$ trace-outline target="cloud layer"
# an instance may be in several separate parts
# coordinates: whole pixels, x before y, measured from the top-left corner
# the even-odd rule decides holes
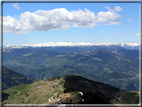
[[[107,12],[103,11],[100,11],[96,16],[94,12],[87,9],[83,10],[68,11],[67,9],[63,8],[59,8],[51,10],[38,10],[32,13],[31,12],[27,12],[20,14],[19,18],[15,18],[10,16],[3,17],[3,25],[4,33],[9,33],[13,32],[16,34],[24,34],[29,32],[30,31],[40,31],[57,30],[61,30],[70,29],[72,25],[74,27],[79,27],[92,28],[96,25],[105,23],[107,25],[115,25],[122,24],[118,22],[122,16],[115,12],[113,11],[118,11],[116,12],[122,11],[121,7],[118,6],[114,7],[114,10],[111,9],[107,6],[108,11]],[[15,4],[15,8],[19,5]]]

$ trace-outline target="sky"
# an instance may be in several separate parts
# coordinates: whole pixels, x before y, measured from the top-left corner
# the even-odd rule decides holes
[[[3,46],[12,46],[24,44],[33,44],[52,43],[63,42],[78,43],[82,42],[87,43],[123,43],[140,42],[140,18],[139,14],[140,3],[3,3]]]

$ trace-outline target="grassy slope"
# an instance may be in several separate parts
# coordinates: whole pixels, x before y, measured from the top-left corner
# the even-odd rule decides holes
[[[2,92],[9,93],[10,95],[7,100],[4,101],[3,104],[23,104],[21,103],[30,104],[52,104],[52,102],[49,102],[49,98],[53,97],[55,101],[56,100],[59,98],[63,99],[60,101],[63,103],[70,103],[71,99],[74,103],[82,103],[80,102],[81,100],[81,94],[80,96],[79,91],[77,91],[65,93],[64,93],[63,89],[62,91],[60,90],[58,91],[59,87],[53,86],[52,87],[52,83],[43,83],[40,79],[40,81],[35,82],[32,84],[26,84],[15,86],[7,90],[5,90]],[[64,76],[62,77],[57,77],[50,79],[46,79],[43,81],[51,81],[58,84],[62,86],[62,88],[65,89],[64,84],[65,83]],[[59,92],[55,96],[53,95],[57,92]],[[97,95],[97,98],[101,98],[101,97]],[[12,92],[14,91],[18,92],[16,93]],[[16,94],[16,98],[15,96]],[[27,99],[27,103],[26,101]]]
[[[51,103],[48,100],[48,98],[52,97],[57,90],[57,87],[55,87],[53,88],[51,84],[52,83],[42,83],[39,81],[36,82],[32,84],[26,84],[15,86],[7,90],[5,90],[3,91],[10,94],[10,97],[9,95],[8,100],[4,101],[4,103],[9,104],[23,104],[21,103],[30,104],[38,104]],[[63,87],[64,81],[61,77],[60,80],[56,81],[58,80],[52,80],[56,83],[59,83],[60,85],[60,82]],[[17,91],[17,93],[13,93],[13,90]],[[63,93],[61,92],[61,90],[58,95]],[[18,96],[18,94],[20,90],[20,94]],[[27,101],[26,103],[26,99],[27,97]],[[40,88],[37,87],[42,87]],[[14,96],[16,95],[17,97]],[[51,92],[50,90],[51,88]]]
[[[139,92],[135,92],[135,90],[127,92],[120,98],[122,99],[116,99],[112,100],[112,103],[119,104],[139,104]]]

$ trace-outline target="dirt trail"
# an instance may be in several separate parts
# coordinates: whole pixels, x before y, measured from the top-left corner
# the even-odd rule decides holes
[[[26,97],[22,97],[16,96],[20,94],[20,91],[14,90],[10,90],[10,88],[6,90],[11,91],[15,91],[19,93],[16,95],[14,95],[14,97],[25,98],[26,100],[23,104],[27,102],[28,101]]]
[[[55,93],[54,94],[50,99],[49,97],[49,102],[56,103],[61,103],[60,100],[61,102],[61,98],[54,100],[53,97],[57,96],[58,92],[61,91],[63,91],[64,90],[61,85],[57,84],[58,83],[51,82],[49,80],[49,84],[50,83],[54,86],[57,86],[58,87],[57,91],[59,91]]]
[[[53,99],[56,95],[57,97],[57,95],[59,91],[63,91],[64,90],[61,85],[58,84],[51,81],[46,80],[48,81],[46,81],[40,80],[41,83],[47,83],[48,84],[49,83],[53,86],[59,87],[57,89],[58,92],[54,93],[54,95],[48,99],[49,102],[56,103],[60,103],[61,99],[60,98],[55,100]],[[37,88],[41,88],[45,86],[45,85],[40,86],[42,85],[38,86],[37,87]]]

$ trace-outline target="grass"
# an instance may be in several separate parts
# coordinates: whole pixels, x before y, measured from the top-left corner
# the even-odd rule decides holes
[[[97,58],[93,58],[93,60],[102,61],[102,59]]]
[[[131,60],[123,58],[123,60],[130,62],[133,62]]]
[[[121,61],[121,57],[120,57],[116,55],[117,60],[120,61]]]
[[[59,83],[63,88],[64,86],[65,81],[63,80],[62,79]]]
[[[32,52],[30,52],[30,53],[22,55],[23,56],[29,56],[36,53]]]
[[[5,103],[10,104],[22,104],[22,101],[24,101],[25,101],[25,98],[22,100],[22,98],[20,97],[26,97],[24,95],[25,93],[29,91],[30,85],[31,84],[21,84],[23,85],[18,85],[11,88],[7,90],[5,90],[3,91],[10,94],[10,97],[9,95],[8,100],[4,101]],[[13,93],[13,91],[12,90],[18,91],[16,92],[18,93]],[[18,94],[20,90],[20,94],[18,96]],[[16,98],[15,96],[16,94]]]
[[[11,91],[7,90],[2,91],[8,93],[11,95],[7,98],[10,100],[14,98],[15,98],[15,96],[16,94]]]
[[[127,59],[117,56],[116,57],[118,61],[122,61],[122,59],[129,62],[133,62],[131,60]]]
[[[103,67],[104,71],[106,71],[108,73],[113,73],[113,71],[106,67]]]
[[[64,57],[68,55],[66,55],[56,55],[56,57]]]
[[[63,96],[67,97],[70,97],[70,99],[74,99],[74,101],[78,101],[80,98],[80,93],[78,92],[70,93],[66,93],[66,96],[64,92],[59,90],[59,91],[56,90],[60,87],[56,87],[56,85],[53,89],[52,84],[47,82],[43,83],[42,80],[35,82],[32,84],[26,84],[15,86],[11,88],[8,90],[4,90],[4,92],[6,92],[10,94],[9,98],[2,103],[11,104],[23,104],[21,103],[30,104],[50,104],[53,102],[49,102],[49,98],[54,97],[55,99],[55,100],[59,98],[60,97],[62,98]],[[64,87],[64,77],[60,77],[60,78],[57,77],[52,79],[52,82],[59,84],[64,88],[63,85]],[[11,90],[16,90],[17,92],[16,94],[12,92],[14,91]],[[54,96],[54,92],[55,93],[58,92],[57,95],[58,96]],[[19,93],[21,94],[17,95],[19,91],[21,92]],[[43,81],[47,81],[47,79],[43,80]],[[40,86],[41,86],[41,88],[37,88]],[[26,100],[27,97],[27,102],[25,102]],[[28,96],[25,95],[27,94]],[[17,97],[14,96],[16,95]],[[22,98],[23,97],[25,98]]]
[[[60,95],[64,92],[61,91],[60,90],[57,94],[58,95]]]
[[[135,104],[139,104],[139,93],[131,93],[127,92],[124,96],[123,95],[121,99],[116,99],[112,102],[114,103],[117,104],[115,103],[126,104],[132,104],[132,103]],[[130,91],[133,92],[133,91],[134,90]],[[135,103],[133,103],[133,102],[134,102]]]

